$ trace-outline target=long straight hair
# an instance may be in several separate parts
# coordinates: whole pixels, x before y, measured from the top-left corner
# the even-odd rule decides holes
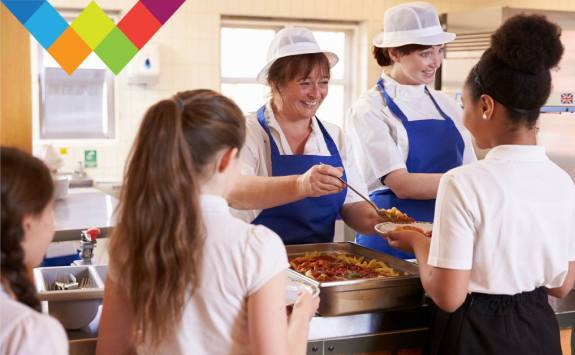
[[[110,244],[110,263],[116,272],[117,280],[129,301],[134,321],[132,329],[136,346],[145,345],[155,345],[177,330],[186,303],[197,287],[201,273],[199,269],[204,232],[199,203],[200,182],[212,173],[208,167],[214,163],[217,153],[226,148],[242,148],[245,138],[245,120],[241,111],[233,101],[213,91],[207,90],[195,90],[176,94],[172,99],[163,100],[150,107],[145,115],[131,151],[124,175],[124,181],[117,212],[117,223],[112,234]]]
[[[44,211],[53,198],[54,187],[52,178],[48,169],[42,161],[26,153],[15,148],[1,147],[0,152],[1,220],[1,278],[3,286],[8,288],[7,292],[12,292],[18,301],[40,311],[40,303],[36,296],[36,290],[30,278],[29,270],[25,263],[25,252],[21,246],[25,235],[23,227],[23,219],[27,216],[38,216]]]

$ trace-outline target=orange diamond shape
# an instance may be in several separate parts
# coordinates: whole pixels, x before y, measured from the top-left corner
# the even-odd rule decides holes
[[[92,50],[80,37],[73,29],[72,27],[69,27],[48,49],[48,51],[52,56],[69,75],[73,73],[78,66],[82,63]]]

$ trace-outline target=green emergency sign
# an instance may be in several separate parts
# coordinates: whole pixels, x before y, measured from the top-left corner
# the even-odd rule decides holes
[[[84,153],[84,166],[87,168],[96,168],[97,166],[97,151],[95,150],[85,150]]]

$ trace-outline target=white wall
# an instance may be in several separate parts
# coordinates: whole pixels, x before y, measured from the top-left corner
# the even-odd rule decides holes
[[[341,20],[357,22],[360,26],[359,45],[356,49],[359,60],[358,71],[355,76],[357,90],[355,96],[376,80],[380,70],[369,54],[369,41],[382,27],[382,17],[386,8],[406,1],[370,0],[187,0],[182,6],[148,43],[159,45],[161,72],[158,84],[151,87],[128,86],[126,82],[126,68],[117,76],[116,97],[117,110],[116,119],[116,139],[109,142],[92,142],[88,140],[72,142],[54,142],[56,147],[68,147],[68,154],[65,158],[66,164],[63,170],[72,171],[77,160],[83,160],[83,149],[96,149],[98,153],[98,168],[88,170],[88,174],[97,180],[120,180],[124,163],[144,112],[152,104],[161,98],[169,97],[178,91],[200,88],[219,90],[219,32],[221,16],[277,17],[299,19],[330,20]],[[490,6],[507,6],[569,10],[575,10],[575,0],[537,0],[529,1],[471,0],[465,1],[441,0],[432,2],[440,13],[444,12]],[[118,10],[125,14],[137,0],[98,0],[98,4],[106,10]],[[76,9],[85,7],[91,0],[51,0],[54,7]],[[37,138],[37,126],[34,133]]]

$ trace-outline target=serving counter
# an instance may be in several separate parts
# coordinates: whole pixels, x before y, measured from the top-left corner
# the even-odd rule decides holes
[[[424,304],[413,308],[330,317],[316,316],[311,320],[307,350],[307,355],[358,354],[397,354],[400,349],[413,349],[415,353],[426,344],[429,326],[431,322],[431,306]],[[550,303],[556,314],[559,326],[566,329],[562,331],[563,354],[575,354],[575,333],[566,328],[575,328],[575,290],[561,300],[550,297]],[[80,330],[68,331],[68,336],[70,340],[70,355],[93,355],[95,351],[100,314],[99,312],[94,321],[87,327]],[[407,350],[405,354],[411,353]]]

